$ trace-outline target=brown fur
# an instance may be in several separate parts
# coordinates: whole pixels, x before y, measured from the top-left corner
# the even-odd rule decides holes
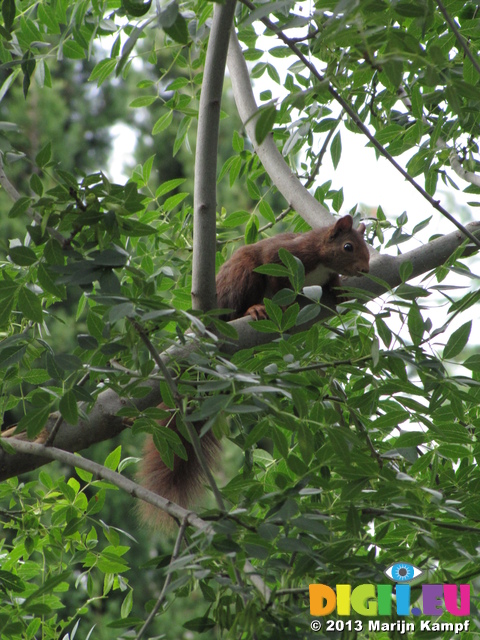
[[[281,262],[278,253],[280,248],[284,248],[303,262],[306,276],[320,266],[326,267],[329,271],[318,284],[334,287],[339,285],[338,274],[351,276],[369,272],[369,252],[363,235],[365,227],[362,223],[357,230],[353,229],[353,221],[351,215],[346,215],[330,226],[317,229],[301,234],[285,233],[262,240],[254,244],[241,247],[222,266],[217,276],[217,304],[218,308],[234,310],[224,318],[229,320],[249,315],[255,318],[264,316],[263,300],[267,292],[271,295],[289,285],[288,278],[278,278],[256,273],[252,270],[261,265]],[[348,252],[345,248],[348,243],[354,249]]]
[[[302,261],[307,276],[321,266],[326,268],[318,283],[332,288],[340,285],[339,274],[351,276],[369,272],[369,252],[363,236],[365,227],[362,223],[356,231],[352,228],[352,217],[348,215],[341,218],[331,226],[313,230],[303,234],[285,233],[242,247],[221,267],[216,280],[218,307],[224,309],[232,309],[231,313],[223,317],[228,320],[248,315],[256,319],[266,317],[263,298],[289,285],[288,278],[277,278],[256,273],[252,270],[261,265],[281,262],[278,253],[280,248],[284,248]],[[175,420],[166,420],[160,423],[178,432],[186,449],[188,461],[175,456],[173,471],[166,466],[155,447],[151,437],[147,437],[144,448],[144,456],[138,478],[145,487],[186,508],[201,491],[205,478],[192,446],[177,430]],[[201,438],[202,448],[207,462],[211,467],[219,448],[219,442],[210,430]],[[162,512],[142,502],[141,511],[143,520],[148,524],[168,524],[171,519]],[[202,424],[197,422],[197,428],[201,430]]]
[[[142,461],[138,475],[138,479],[144,487],[185,508],[189,506],[193,500],[201,494],[205,478],[200,464],[195,454],[192,444],[185,439],[177,429],[175,418],[169,418],[158,422],[172,429],[178,434],[189,458],[185,460],[175,455],[172,470],[162,460],[159,453],[154,444],[152,436],[147,436],[144,444]],[[148,525],[160,524],[168,526],[171,521],[170,517],[164,512],[147,503],[142,501],[139,507],[141,520]],[[201,439],[202,450],[207,463],[211,468],[221,445],[210,429]],[[204,423],[196,423],[198,431]],[[158,407],[165,409],[165,404]]]

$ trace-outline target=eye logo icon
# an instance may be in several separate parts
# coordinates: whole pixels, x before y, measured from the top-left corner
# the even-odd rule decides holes
[[[413,565],[408,563],[398,562],[390,565],[384,572],[387,577],[394,582],[401,583],[408,583],[422,575],[424,572]]]

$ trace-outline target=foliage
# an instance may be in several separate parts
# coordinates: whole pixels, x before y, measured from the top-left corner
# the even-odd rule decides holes
[[[125,186],[110,182],[105,171],[83,174],[60,167],[54,143],[37,150],[27,189],[15,199],[8,215],[23,224],[23,234],[12,238],[0,274],[0,326],[1,408],[10,423],[13,415],[32,440],[39,435],[54,411],[59,423],[81,427],[106,388],[125,399],[120,418],[133,427],[125,448],[137,451],[140,433],[152,432],[167,464],[181,449],[179,438],[156,423],[165,412],[137,404],[147,394],[146,380],[157,380],[165,404],[227,440],[237,460],[221,490],[227,509],[216,504],[200,514],[210,527],[180,529],[176,551],[166,550],[140,568],[132,534],[103,520],[104,503],[119,505],[115,485],[78,468],[70,479],[45,469],[25,485],[13,477],[0,486],[3,534],[0,568],[0,634],[6,638],[135,637],[148,612],[158,598],[160,613],[147,632],[175,639],[186,629],[213,638],[311,638],[308,584],[378,584],[387,565],[401,561],[417,565],[432,583],[471,583],[471,626],[480,626],[478,548],[479,518],[478,422],[480,360],[472,345],[477,320],[470,318],[478,297],[465,243],[420,281],[411,281],[412,263],[398,261],[402,284],[377,301],[360,288],[326,321],[319,322],[323,296],[319,287],[304,287],[304,269],[285,251],[282,268],[299,299],[285,290],[266,303],[269,319],[254,324],[254,331],[270,334],[270,343],[226,354],[223,341],[234,342],[238,332],[214,312],[191,311],[192,200],[182,177],[153,185],[153,155],[136,167]],[[256,129],[258,142],[271,134],[288,162],[315,191],[316,200],[339,213],[344,198],[338,175],[318,186],[317,175],[328,147],[335,168],[341,160],[344,129],[375,136],[377,151],[397,160],[426,196],[435,196],[439,177],[447,187],[458,189],[451,172],[471,171],[467,193],[477,196],[479,70],[465,50],[477,52],[480,35],[476,4],[452,1],[445,6],[455,25],[446,24],[441,3],[400,1],[317,2],[310,16],[288,2],[252,5],[247,0],[237,8],[236,24],[253,79],[265,82]],[[160,102],[162,111],[151,133],[174,130],[173,155],[193,144],[212,7],[206,1],[158,9],[149,2],[18,2],[3,0],[0,57],[5,75],[0,95],[4,101],[19,82],[28,104],[34,82],[48,92],[56,83],[50,68],[53,60],[94,60],[90,87],[131,74],[140,42],[146,69],[164,55],[184,71],[165,87],[166,67],[153,82],[147,70],[131,108],[144,109]],[[240,188],[253,203],[253,208],[219,211],[217,267],[240,239],[252,242],[271,227],[306,230],[300,211],[278,211],[278,193],[242,128],[232,134],[230,156],[219,170],[219,181]],[[401,252],[411,239],[431,230],[431,218],[390,220],[379,208],[369,226],[369,241],[381,252]],[[71,296],[77,296],[75,348],[51,346],[62,319],[57,309]],[[198,344],[171,365],[176,387],[155,366],[155,358],[173,345],[187,344],[193,328]],[[114,447],[104,466],[122,472],[133,461]],[[371,638],[401,637],[397,631],[369,633]],[[252,579],[249,560],[271,597]],[[340,629],[329,638],[363,637]],[[267,21],[266,40],[259,41],[261,20]],[[374,272],[370,280],[381,284],[388,275]],[[177,613],[175,622],[165,622],[170,606]],[[138,584],[128,570],[131,565],[143,578]],[[435,637],[417,629],[410,637]],[[188,616],[193,601],[201,613]]]

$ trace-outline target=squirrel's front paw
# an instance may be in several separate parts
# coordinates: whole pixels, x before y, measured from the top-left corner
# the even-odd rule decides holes
[[[266,305],[260,304],[253,305],[245,312],[244,317],[250,316],[253,320],[269,319],[268,317],[265,306]]]

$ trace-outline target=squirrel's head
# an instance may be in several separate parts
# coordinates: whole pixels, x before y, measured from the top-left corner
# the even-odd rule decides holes
[[[370,253],[364,237],[365,228],[365,224],[361,223],[356,230],[353,227],[353,218],[349,215],[345,215],[337,220],[330,230],[328,241],[334,255],[332,259],[335,268],[340,274],[350,276],[360,275],[369,272],[369,265]]]

